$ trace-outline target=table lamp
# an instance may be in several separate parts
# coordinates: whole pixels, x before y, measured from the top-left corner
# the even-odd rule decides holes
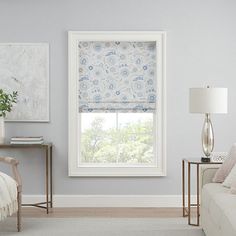
[[[210,88],[208,85],[207,88],[190,88],[189,99],[189,105],[190,113],[198,113],[205,114],[205,119],[202,130],[202,145],[203,151],[205,155],[206,156],[201,159],[203,162],[209,162],[211,153],[213,151],[214,145],[214,135],[212,123],[210,118],[210,114],[223,113],[227,113],[227,88]]]

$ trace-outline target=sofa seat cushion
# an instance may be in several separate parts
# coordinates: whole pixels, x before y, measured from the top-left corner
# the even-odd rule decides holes
[[[205,185],[202,190],[202,206],[206,211],[207,209],[209,215],[211,216],[212,220],[216,226],[220,230],[224,232],[223,229],[229,231],[235,232],[236,235],[236,195],[231,194],[229,189],[217,183],[211,183]]]

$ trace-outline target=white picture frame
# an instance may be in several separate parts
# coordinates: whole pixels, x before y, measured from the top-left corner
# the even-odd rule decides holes
[[[13,107],[12,112],[7,114],[5,121],[8,122],[50,122],[50,96],[49,92],[50,88],[49,73],[49,43],[0,43],[0,78],[1,88],[8,92],[18,91],[18,103]],[[18,81],[15,84],[14,81]]]
[[[166,116],[165,81],[166,39],[166,33],[162,31],[133,31],[129,32],[119,31],[69,31],[68,34],[68,122],[68,168],[69,176],[111,176],[116,177],[123,176],[166,176]],[[79,113],[78,112],[78,81],[79,75],[78,68],[79,52],[78,43],[81,41],[127,41],[138,42],[147,41],[156,42],[158,63],[156,68],[157,80],[157,95],[158,93],[157,116],[154,126],[158,127],[156,135],[159,139],[157,150],[157,162],[155,167],[96,167],[79,166],[78,158],[79,149],[78,145],[79,141],[78,137],[79,133],[78,120]]]

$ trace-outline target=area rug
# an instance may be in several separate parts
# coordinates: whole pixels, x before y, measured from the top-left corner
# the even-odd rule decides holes
[[[187,225],[186,218],[23,218],[23,227],[22,232],[18,233],[16,231],[16,218],[7,218],[6,220],[0,223],[0,236],[11,236],[15,235],[22,236],[205,236],[201,228]]]

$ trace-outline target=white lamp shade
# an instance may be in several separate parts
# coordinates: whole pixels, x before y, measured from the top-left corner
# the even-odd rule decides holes
[[[227,113],[227,88],[190,88],[189,99],[189,105],[190,113]]]

